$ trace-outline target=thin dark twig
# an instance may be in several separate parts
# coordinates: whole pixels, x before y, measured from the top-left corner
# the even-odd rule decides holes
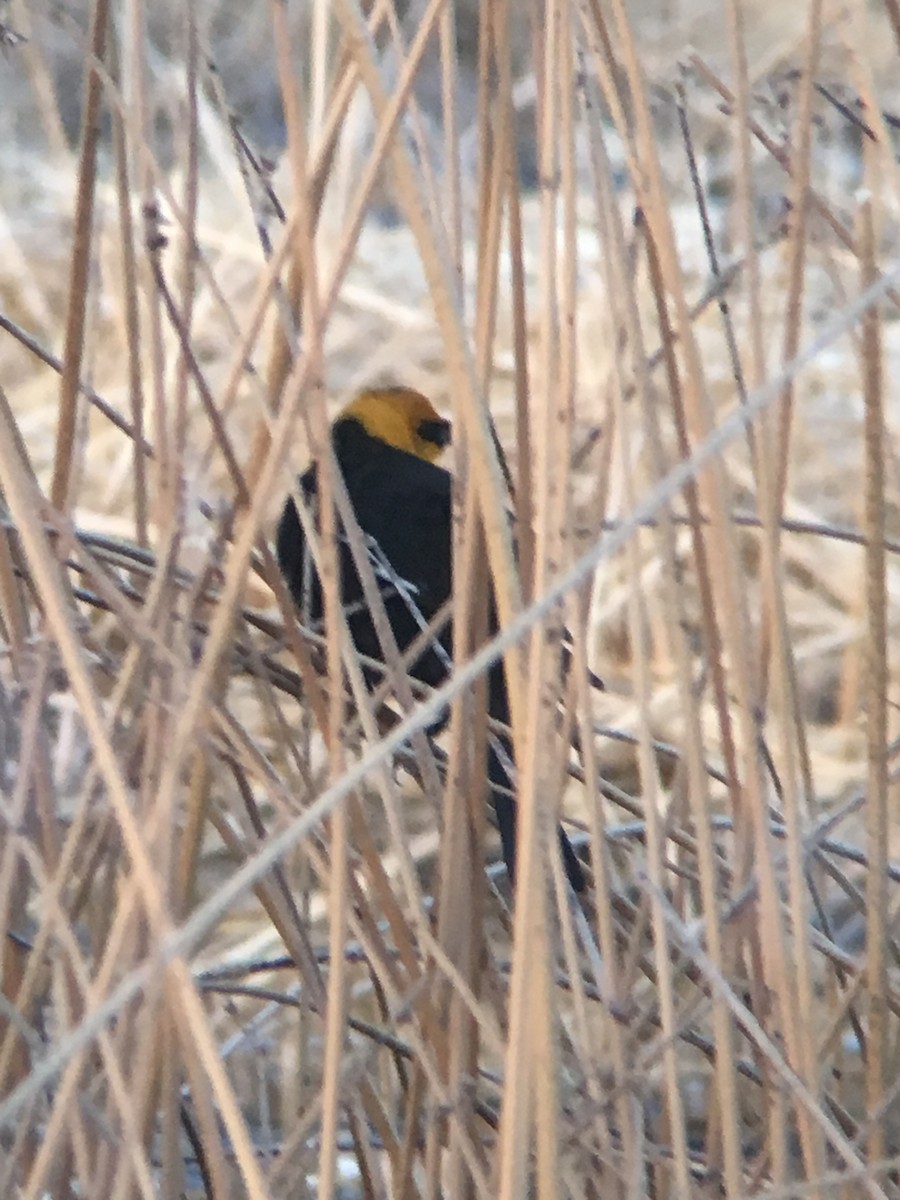
[[[62,373],[62,361],[40,344],[37,339],[0,310],[0,329],[4,330],[18,341],[21,345],[58,374]],[[133,440],[137,439],[134,426],[107,401],[88,384],[81,382],[79,386],[79,392],[118,429]],[[142,437],[139,444],[144,453],[150,458],[155,454],[152,445]]]
[[[833,106],[851,124],[872,141],[877,143],[879,139],[874,131],[853,109],[843,102],[828,88],[821,83],[814,84],[815,90]]]

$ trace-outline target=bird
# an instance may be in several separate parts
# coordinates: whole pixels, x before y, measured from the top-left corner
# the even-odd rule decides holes
[[[426,396],[409,387],[391,386],[363,390],[341,410],[331,425],[332,447],[365,543],[390,626],[401,654],[421,635],[452,595],[452,475],[436,461],[451,441],[451,426]],[[291,494],[285,502],[275,535],[278,566],[304,623],[314,626],[324,615],[322,586]],[[486,770],[506,867],[511,883],[515,881],[516,811],[513,780],[514,752],[509,735],[493,734],[488,739]],[[385,660],[347,537],[338,524],[338,555],[341,602],[356,651],[371,660]],[[431,687],[439,687],[452,671],[453,619],[449,616],[408,667],[410,677]],[[494,722],[510,726],[510,704],[502,660],[497,660],[488,673],[487,712]],[[576,893],[585,889],[584,870],[562,828],[557,831],[566,875]],[[317,465],[313,464],[298,478],[299,491],[315,517],[319,501]],[[492,636],[499,628],[493,595],[489,596],[488,631]]]

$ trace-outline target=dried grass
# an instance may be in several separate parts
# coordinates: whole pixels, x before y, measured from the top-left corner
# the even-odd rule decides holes
[[[234,82],[243,26],[234,8],[162,6],[152,19],[96,0],[81,26],[38,5],[2,13],[7,70],[18,72],[18,126],[8,108],[0,188],[0,717],[2,969],[0,1003],[0,1196],[704,1197],[896,1195],[900,1149],[896,720],[900,510],[891,383],[900,353],[892,70],[900,40],[895,3],[844,12],[759,5],[627,11],[621,0],[461,6],[366,4],[345,0],[255,12],[243,31],[258,87]],[[472,635],[489,573],[504,627],[434,695],[375,703],[338,623],[321,642],[297,627],[268,542],[293,474],[322,446],[329,415],[360,386],[384,380],[421,387],[453,416],[459,523],[456,626]],[[480,804],[481,675],[501,652],[511,684],[521,826],[515,903],[495,856]],[[583,904],[567,893],[551,830],[559,809],[590,856],[592,885]],[[232,121],[249,96],[283,108],[286,149],[274,167],[260,125]],[[61,83],[74,60],[101,126],[71,151],[72,106]],[[554,650],[563,623],[573,635],[572,670],[559,681]],[[452,717],[438,748],[422,735],[448,703]]]

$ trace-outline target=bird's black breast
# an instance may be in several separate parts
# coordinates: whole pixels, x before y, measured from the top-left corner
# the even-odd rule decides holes
[[[422,621],[427,623],[450,596],[452,585],[451,477],[446,470],[373,438],[355,421],[344,421],[332,431],[336,456],[360,529],[374,541],[396,577],[412,586],[408,600],[376,570],[376,578],[384,598],[388,618],[401,651],[420,633]],[[311,561],[293,499],[288,499],[279,522],[276,545],[279,566],[305,622],[320,620],[323,606],[320,582]],[[371,618],[364,606],[362,587],[347,540],[343,537],[339,544],[342,600],[355,644],[360,652],[375,659],[383,657]],[[411,672],[428,684],[440,682],[447,672],[440,655],[432,651],[421,657]],[[301,492],[314,507],[318,499],[317,468],[312,467],[299,479]],[[451,645],[449,625],[439,640],[447,651]],[[410,600],[417,606],[422,620],[411,610]]]

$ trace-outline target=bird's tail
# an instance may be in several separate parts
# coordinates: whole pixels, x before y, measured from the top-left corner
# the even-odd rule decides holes
[[[516,804],[513,797],[514,786],[510,771],[514,765],[513,744],[507,735],[490,733],[488,743],[488,777],[491,788],[491,798],[497,820],[504,859],[511,882],[515,882],[516,831]],[[489,713],[494,720],[508,725],[510,718],[508,697],[502,667],[498,665],[491,673],[489,679]],[[560,826],[558,834],[565,871],[571,885],[576,892],[584,890],[586,881],[582,867],[564,830]]]

